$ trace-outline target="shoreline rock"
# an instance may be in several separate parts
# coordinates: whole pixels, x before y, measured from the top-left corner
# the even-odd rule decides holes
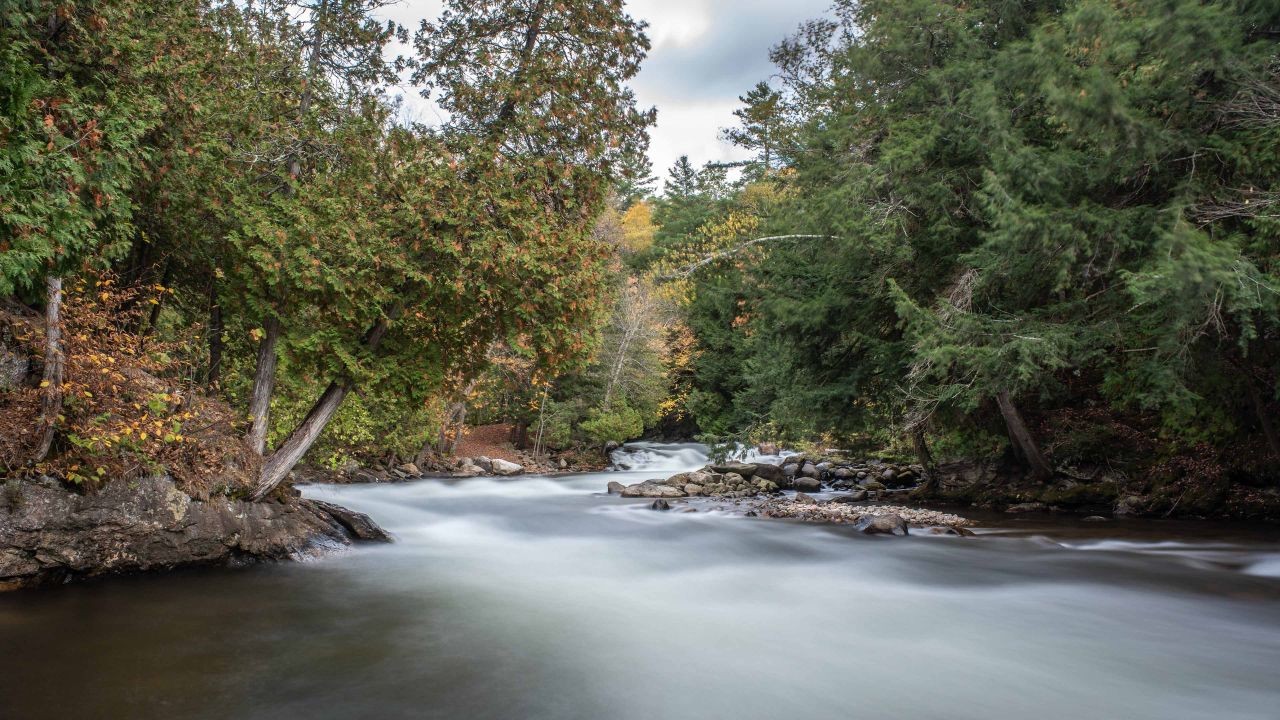
[[[179,490],[168,477],[150,477],[132,481],[115,480],[93,495],[80,495],[51,480],[10,482],[0,505],[0,592],[102,576],[203,566],[238,566],[265,561],[303,560],[317,557],[361,541],[389,542],[391,538],[367,516],[329,503],[288,496],[276,501],[249,502],[222,497],[198,500]]]

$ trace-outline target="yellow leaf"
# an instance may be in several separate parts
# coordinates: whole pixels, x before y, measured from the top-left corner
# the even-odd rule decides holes
[[[39,387],[41,388],[45,388],[49,387],[50,383],[49,381],[45,380],[40,383]]]

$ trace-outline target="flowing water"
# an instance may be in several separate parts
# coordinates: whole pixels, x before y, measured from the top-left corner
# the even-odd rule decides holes
[[[982,537],[861,537],[839,528],[746,518],[723,512],[654,512],[643,501],[604,496],[606,481],[637,482],[703,463],[704,447],[643,446],[619,454],[632,472],[504,479],[428,480],[398,485],[309,487],[305,493],[367,512],[397,536],[393,546],[367,546],[309,563],[122,579],[0,597],[0,718],[413,718],[590,720],[883,718],[1141,720],[1280,718],[1280,545],[1273,531],[1193,525],[992,518]]]

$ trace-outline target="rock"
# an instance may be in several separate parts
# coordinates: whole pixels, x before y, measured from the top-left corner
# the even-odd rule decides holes
[[[22,481],[14,492],[18,501],[0,508],[0,591],[87,577],[205,565],[239,565],[254,561],[299,559],[317,556],[360,540],[386,541],[391,538],[365,515],[323,502],[296,498],[286,493],[276,496],[283,499],[249,502],[218,496],[204,501],[191,498],[166,477],[150,477],[132,481],[113,480],[95,494],[80,495],[56,485]]]
[[[897,476],[896,472],[892,467],[882,472],[879,480],[889,486]]]
[[[750,477],[755,474],[757,467],[755,464],[749,464],[738,462],[732,462],[723,464],[711,466],[711,470],[718,473],[735,473],[743,477]]]
[[[869,476],[867,472],[864,470],[857,472],[856,477],[859,480],[866,480]]]
[[[1113,511],[1114,517],[1130,517],[1140,515],[1144,512],[1147,502],[1143,497],[1130,495],[1123,498],[1118,502]]]
[[[835,478],[842,479],[850,479],[856,476],[855,472],[849,468],[841,467],[834,470],[832,474]]]
[[[25,381],[30,369],[30,362],[27,356],[16,348],[10,347],[0,340],[0,390],[9,390],[20,387]]]
[[[524,467],[515,463],[501,459],[494,458],[490,462],[491,468],[491,472],[500,476],[508,476],[520,474],[525,471]]]
[[[704,488],[700,485],[692,483],[688,483],[683,488],[684,493],[689,496],[698,496],[704,494]]]
[[[832,498],[832,502],[839,503],[847,503],[851,504],[865,501],[868,493],[864,490],[860,490],[848,494],[839,496]]]
[[[783,465],[782,469],[784,474],[784,477],[791,478],[795,477],[798,473],[800,465],[794,464]]]
[[[478,467],[485,473],[490,473],[494,472],[493,460],[485,456],[477,456],[470,459],[470,463]]]
[[[936,535],[945,535],[971,537],[976,535],[972,531],[960,526],[935,526],[927,529],[929,534]]]
[[[628,486],[622,490],[621,495],[624,497],[649,497],[656,498],[683,497],[684,494],[682,490],[662,484],[651,481],[646,481]]]
[[[818,501],[812,497],[802,492],[800,492],[795,496],[794,501],[801,504],[812,505],[817,505]]]
[[[872,480],[862,484],[862,488],[867,491],[874,492],[884,492],[887,488],[883,483]]]
[[[817,466],[810,462],[805,462],[799,469],[798,474],[803,476],[815,478],[818,477],[819,473]]]
[[[451,477],[464,478],[470,478],[478,476],[485,472],[479,467],[469,463],[459,467],[451,473]]]
[[[1083,522],[1105,522],[1109,520],[1105,516],[1094,515],[1083,518]]]
[[[833,468],[833,463],[828,461],[824,461],[817,464],[814,468],[820,473],[828,471]]]
[[[865,534],[889,534],[903,536],[908,535],[908,527],[906,521],[900,516],[895,514],[883,515],[864,514],[853,525],[854,529]]]
[[[758,479],[765,479],[776,483],[786,477],[786,475],[782,467],[775,465],[764,463],[760,463],[755,465],[753,476]]]
[[[626,487],[622,483],[615,481],[610,481],[607,485],[607,491],[609,495],[618,494],[622,494]]]
[[[760,443],[757,447],[757,451],[762,455],[777,455],[779,451],[778,446],[774,443]]]
[[[657,499],[651,504],[650,508],[654,510],[665,511],[670,510],[671,507],[667,500],[663,499]]]
[[[798,477],[794,479],[793,486],[796,490],[804,492],[820,492],[822,488],[821,482],[815,478],[809,477]]]
[[[695,471],[676,474],[662,482],[672,487],[682,488],[686,484],[706,485],[715,481],[714,477],[711,473],[703,471]]]
[[[788,456],[782,460],[783,467],[802,464],[805,460],[805,455],[802,453],[792,455]]]
[[[724,474],[721,480],[725,485],[736,488],[746,484],[746,479],[740,474],[734,472],[730,472]]]
[[[753,510],[749,510],[743,515],[746,517],[755,517],[759,516],[757,512]]]
[[[1043,512],[1047,510],[1047,506],[1043,503],[1037,502],[1030,502],[1011,505],[1004,512],[1011,513]]]
[[[558,461],[557,466],[560,470],[566,470],[569,466],[568,462],[564,458],[560,458]]]

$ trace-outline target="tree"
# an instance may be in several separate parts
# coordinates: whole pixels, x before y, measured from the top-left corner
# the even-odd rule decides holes
[[[734,111],[740,126],[723,130],[722,137],[735,145],[754,152],[756,157],[744,165],[747,179],[757,180],[768,176],[780,162],[779,152],[783,133],[783,95],[762,81],[739,99],[745,106]]]

